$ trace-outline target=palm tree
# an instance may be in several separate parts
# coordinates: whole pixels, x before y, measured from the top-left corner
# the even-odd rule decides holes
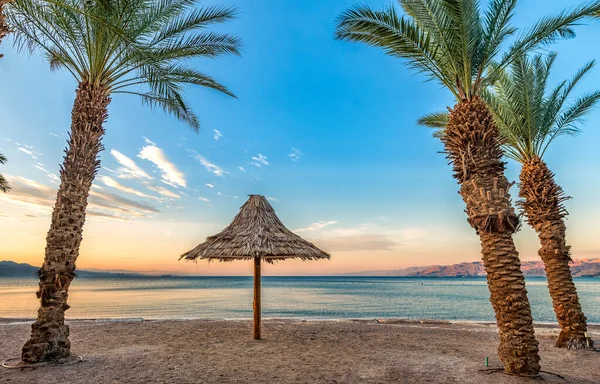
[[[530,60],[524,55],[517,57],[510,67],[510,71],[502,74],[491,92],[485,92],[484,97],[503,136],[503,145],[506,156],[521,164],[519,202],[529,225],[537,231],[541,246],[538,252],[544,263],[551,297],[561,330],[556,346],[571,349],[589,348],[594,343],[586,337],[587,327],[586,318],[582,310],[569,266],[570,258],[570,247],[566,245],[565,234],[566,230],[565,219],[567,213],[562,203],[567,199],[561,187],[554,181],[554,175],[542,158],[552,142],[562,135],[576,135],[579,131],[578,124],[600,99],[600,91],[588,94],[568,104],[567,100],[577,84],[594,65],[592,61],[580,69],[570,81],[564,80],[551,90],[548,81],[557,54],[553,53],[545,57],[537,55]],[[431,127],[444,128],[448,118],[448,114],[438,113],[424,117],[420,123]]]
[[[569,266],[570,259],[570,247],[566,245],[565,234],[566,230],[565,217],[567,213],[562,202],[567,199],[562,189],[554,180],[554,175],[543,160],[544,154],[552,142],[561,135],[573,135],[579,132],[578,124],[600,99],[600,91],[588,94],[567,105],[567,99],[575,86],[593,66],[594,62],[587,63],[570,81],[563,81],[552,90],[548,90],[548,80],[556,55],[552,54],[545,60],[539,55],[530,60],[524,56],[517,59],[511,67],[513,73],[501,77],[496,87],[497,97],[490,100],[497,122],[506,141],[506,155],[522,164],[519,189],[520,205],[530,226],[537,232],[541,245],[538,252],[544,264],[554,308],[561,330],[556,346],[577,349],[586,348],[594,344],[586,336],[587,329],[586,318],[582,310]]]
[[[510,184],[506,178],[499,132],[492,115],[480,95],[517,54],[562,37],[573,37],[572,23],[598,10],[600,6],[597,2],[551,17],[544,18],[519,38],[503,54],[501,46],[517,31],[509,24],[518,0],[491,0],[487,10],[482,14],[478,0],[398,0],[406,15],[401,16],[393,5],[381,11],[375,11],[364,5],[356,6],[344,12],[339,18],[336,33],[338,39],[360,42],[383,49],[386,54],[407,60],[410,68],[423,73],[451,91],[458,102],[450,112],[448,124],[441,137],[448,158],[453,167],[454,176],[460,185],[460,193],[465,203],[469,223],[480,237],[488,284],[500,334],[499,356],[507,373],[536,376],[540,371],[538,345],[535,338],[530,308],[519,258],[512,237],[519,227],[520,221],[512,205],[509,193]]]
[[[230,91],[210,77],[189,66],[190,59],[205,57],[211,58],[226,54],[239,54],[239,40],[229,35],[205,31],[210,24],[230,20],[235,14],[234,9],[219,7],[199,7],[196,0],[66,0],[67,7],[39,0],[17,0],[9,6],[8,19],[16,34],[17,47],[42,51],[53,69],[67,69],[78,82],[72,114],[71,130],[63,165],[60,170],[61,181],[48,235],[44,262],[39,273],[40,281],[37,295],[41,302],[37,320],[32,326],[32,335],[22,349],[22,360],[30,363],[64,358],[70,354],[69,328],[64,323],[64,314],[67,308],[68,289],[75,275],[75,265],[79,252],[89,191],[100,164],[99,153],[103,148],[102,141],[105,132],[103,125],[107,118],[112,95],[121,93],[139,96],[144,104],[161,108],[197,130],[200,122],[183,98],[183,86],[190,84],[211,88],[230,95]]]
[[[10,187],[7,180],[4,178],[2,174],[0,174],[0,191],[4,192],[5,193],[9,191],[10,189]],[[7,162],[7,158],[4,155],[0,154],[0,165],[4,164]]]

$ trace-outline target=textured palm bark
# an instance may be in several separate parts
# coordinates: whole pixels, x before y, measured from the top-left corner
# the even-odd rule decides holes
[[[79,252],[89,191],[100,164],[98,154],[103,149],[101,141],[104,134],[103,123],[107,117],[107,109],[110,99],[103,88],[86,83],[79,83],[73,108],[70,137],[63,164],[60,171],[61,181],[48,235],[44,262],[39,272],[39,288],[37,295],[41,303],[36,321],[32,326],[31,338],[27,341],[22,350],[22,360],[31,363],[56,360],[67,357],[70,353],[69,328],[64,322],[65,312],[69,307],[67,303],[69,287],[75,275],[75,265]]]
[[[7,36],[11,31],[6,23],[5,6],[11,2],[13,0],[0,0],[0,43],[2,42],[3,38]],[[0,58],[4,57],[3,56],[0,52]]]
[[[537,232],[542,246],[538,252],[544,264],[548,281],[548,285],[554,308],[561,332],[555,346],[570,349],[581,349],[593,347],[593,341],[586,338],[587,327],[586,318],[582,310],[569,266],[570,259],[570,247],[566,245],[566,227],[564,219],[567,213],[562,202],[569,198],[565,196],[562,188],[555,183],[553,174],[542,160],[538,158],[534,158],[523,164],[520,177],[520,191],[519,195],[523,200],[519,202],[524,212],[528,222]]]
[[[486,270],[491,303],[494,309],[500,336],[499,357],[507,373],[522,375],[537,375],[540,369],[538,347],[538,343],[535,337],[531,312],[519,259],[512,237],[519,227],[520,221],[512,205],[509,190],[511,186],[504,174],[505,170],[499,138],[499,132],[488,109],[483,101],[475,99],[458,103],[450,113],[448,125],[444,131],[442,138],[448,158],[453,166],[454,175],[460,186],[460,193],[465,203],[469,223],[480,237],[484,265]]]

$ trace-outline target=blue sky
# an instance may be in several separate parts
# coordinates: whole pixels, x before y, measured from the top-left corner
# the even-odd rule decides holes
[[[409,71],[400,60],[388,57],[377,49],[333,39],[335,18],[356,1],[279,1],[232,1],[206,3],[238,6],[239,18],[216,28],[243,38],[243,57],[228,57],[196,62],[199,68],[222,82],[238,96],[237,100],[206,89],[189,88],[185,94],[200,117],[202,129],[199,134],[159,111],[150,111],[132,96],[115,96],[110,106],[100,174],[95,184],[96,204],[89,209],[98,214],[87,218],[80,267],[149,270],[196,273],[196,266],[177,262],[177,256],[228,224],[250,192],[267,195],[283,221],[291,229],[331,251],[334,260],[321,264],[281,263],[271,273],[294,274],[331,273],[361,269],[390,269],[413,265],[442,264],[480,259],[478,240],[466,223],[463,204],[438,140],[431,137],[431,131],[416,126],[416,118],[454,103],[449,92]],[[18,188],[14,195],[0,199],[0,257],[40,264],[58,170],[65,144],[76,83],[67,72],[50,72],[42,58],[13,51],[10,38],[0,49],[6,56],[0,60],[0,149],[10,160],[0,171],[12,177]],[[600,256],[597,218],[600,208],[597,200],[600,132],[600,112],[593,111],[580,137],[559,139],[545,158],[568,194],[575,198],[567,203],[570,214],[568,237],[576,258]],[[577,28],[578,38],[551,46],[559,52],[553,80],[558,81],[571,76],[583,64],[598,57],[594,50],[600,31],[600,22]],[[558,13],[565,5],[565,1],[551,0],[543,3],[522,0],[513,23],[520,27],[531,25],[539,16]],[[536,259],[536,237],[526,228],[516,238],[524,259]],[[247,273],[247,266],[202,266],[202,274]],[[588,92],[600,86],[600,67],[593,70],[579,92]],[[518,167],[509,165],[509,179],[516,180]],[[390,2],[366,1],[375,9]]]

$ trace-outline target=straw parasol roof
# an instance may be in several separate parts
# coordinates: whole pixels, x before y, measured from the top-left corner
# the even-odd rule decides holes
[[[287,229],[279,219],[271,205],[263,195],[250,195],[248,201],[243,205],[231,224],[219,233],[213,236],[207,237],[206,241],[193,249],[183,254],[179,259],[194,260],[200,259],[225,261],[244,260],[259,258],[270,263],[280,260],[299,258],[303,260],[330,259],[330,255]]]

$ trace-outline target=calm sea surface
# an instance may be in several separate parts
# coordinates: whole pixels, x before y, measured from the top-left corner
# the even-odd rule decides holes
[[[398,317],[402,318],[493,321],[494,315],[491,307],[485,278],[317,277],[264,277],[262,283],[263,317],[318,319]],[[71,318],[135,318],[158,319],[189,318],[250,318],[252,314],[252,277],[155,277],[139,278],[78,279],[73,283],[69,300],[71,308],[66,314]],[[0,278],[0,318],[35,318],[38,303],[35,294],[37,283],[35,279]],[[535,321],[555,322],[545,278],[527,278],[527,287]],[[576,282],[584,310],[590,323],[600,323],[600,278],[579,278]]]

